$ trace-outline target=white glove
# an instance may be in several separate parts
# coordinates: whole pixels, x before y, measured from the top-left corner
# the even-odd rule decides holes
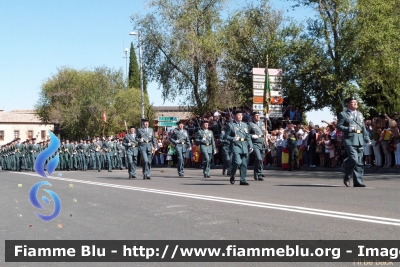
[[[252,148],[250,148],[249,153],[250,154],[255,150]]]
[[[155,151],[158,151],[158,148],[156,146]]]
[[[132,146],[132,145],[129,141],[128,146]]]
[[[233,141],[235,142],[239,140],[239,137],[234,137]]]
[[[353,132],[355,129],[355,127],[353,126],[349,126],[349,132]]]
[[[204,141],[207,139],[205,138],[201,139]]]
[[[217,151],[214,151],[214,155],[217,154]]]
[[[189,147],[188,150],[191,151],[192,151],[192,147]]]
[[[252,135],[253,140],[254,139],[258,139],[258,135]]]

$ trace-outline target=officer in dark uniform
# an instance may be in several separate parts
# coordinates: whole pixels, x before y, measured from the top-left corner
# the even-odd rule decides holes
[[[229,126],[225,125],[222,130],[220,136],[220,143],[222,143],[223,169],[222,173],[223,175],[227,174],[229,176],[231,175],[232,161],[232,153],[230,149],[230,142],[224,138],[226,128]]]
[[[138,143],[136,140],[136,134],[134,126],[130,126],[130,132],[126,135],[125,136],[122,143],[126,150],[127,158],[127,165],[128,169],[129,179],[134,178],[136,178],[136,170],[138,155]]]
[[[212,131],[208,129],[209,124],[208,121],[203,121],[202,124],[203,124],[203,128],[198,131],[196,136],[195,141],[199,146],[200,144],[200,149],[202,154],[203,164],[203,173],[205,178],[210,178],[210,167],[212,156],[217,153],[214,139],[213,132]]]
[[[184,168],[185,154],[187,149],[191,150],[191,147],[188,133],[184,128],[184,122],[181,120],[178,124],[178,128],[174,130],[169,140],[175,145],[176,153],[178,160],[177,168],[178,174],[179,176],[184,177]]]
[[[350,179],[353,178],[353,187],[365,187],[363,180],[364,166],[363,159],[364,145],[370,142],[370,140],[367,134],[364,118],[361,113],[357,111],[358,105],[357,101],[353,96],[345,100],[348,109],[344,111],[338,116],[337,128],[344,133],[344,143],[348,158],[345,162],[345,167],[344,165],[345,172],[344,183],[348,188],[350,185]]]
[[[248,126],[243,121],[242,123],[243,115],[241,110],[235,110],[235,119],[233,122],[229,123],[225,134],[225,139],[231,143],[230,147],[233,154],[232,159],[232,167],[230,181],[231,185],[235,183],[235,175],[238,168],[240,168],[240,185],[250,185],[246,180],[248,154],[253,151],[253,145],[250,134],[248,132]]]
[[[142,119],[143,125],[144,126],[137,131],[136,140],[139,144],[139,150],[141,154],[143,162],[143,179],[151,179],[150,176],[150,172],[152,160],[153,150],[153,148],[156,152],[158,149],[156,141],[154,134],[154,130],[151,128],[149,128],[149,120],[147,119]]]
[[[265,135],[265,125],[260,119],[260,115],[258,112],[254,112],[250,115],[252,115],[252,121],[248,123],[249,127],[249,132],[251,136],[253,144],[254,151],[253,152],[255,156],[254,167],[254,179],[256,180],[263,181],[263,161],[265,154],[265,147],[264,143]]]
[[[111,140],[111,136],[107,136],[107,142],[106,140],[103,144],[102,150],[103,149],[105,154],[104,155],[106,163],[107,161],[108,168],[108,172],[112,172],[112,163],[111,159],[113,152],[113,143]]]

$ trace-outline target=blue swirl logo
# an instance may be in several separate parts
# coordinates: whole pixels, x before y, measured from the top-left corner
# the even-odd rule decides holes
[[[36,172],[40,175],[45,178],[47,178],[47,177],[44,170],[44,166],[46,159],[50,157],[52,155],[57,151],[60,144],[59,140],[53,133],[49,131],[50,137],[50,143],[48,147],[40,153],[36,159],[34,168]],[[53,173],[57,166],[59,161],[59,155],[57,152],[56,156],[49,161],[46,167],[48,173],[50,176],[52,172]]]
[[[36,159],[34,168],[37,173],[46,179],[47,177],[44,170],[44,166],[46,159],[53,155],[57,151],[60,144],[59,140],[53,133],[49,131],[50,137],[50,142],[49,147],[44,150],[40,153]],[[49,215],[45,215],[35,212],[38,217],[44,221],[48,221],[52,220],[58,216],[61,210],[61,202],[57,194],[51,190],[43,189],[50,196],[54,203],[54,210],[53,214]],[[39,202],[37,195],[39,188],[43,185],[52,186],[48,181],[43,181],[35,184],[31,189],[29,193],[29,197],[32,205],[39,209],[44,210],[44,208]],[[58,165],[59,159],[59,154],[57,153],[55,157],[50,160],[46,166],[47,171],[50,176],[54,171]],[[49,200],[46,196],[42,196],[42,201],[47,205],[51,204]]]
[[[48,193],[54,202],[54,210],[53,214],[49,215],[43,215],[37,212],[35,212],[37,216],[41,219],[45,221],[49,221],[52,220],[58,216],[61,210],[61,202],[57,194],[55,193],[51,190],[43,189],[46,193]],[[39,202],[37,195],[39,189],[42,185],[46,185],[51,186],[51,184],[47,181],[41,181],[43,182],[36,183],[31,189],[29,193],[29,197],[32,204],[34,206],[39,209],[44,210],[44,208]],[[42,199],[45,204],[49,205],[50,203],[49,199],[45,196],[42,196]]]

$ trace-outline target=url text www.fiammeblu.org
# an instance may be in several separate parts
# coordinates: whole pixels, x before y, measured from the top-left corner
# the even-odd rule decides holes
[[[340,248],[318,248],[311,250],[311,249],[302,247],[298,245],[292,246],[286,245],[285,247],[277,248],[246,248],[238,247],[235,245],[228,245],[225,250],[218,248],[180,248],[179,245],[176,245],[173,253],[171,258],[173,259],[178,252],[183,257],[243,257],[330,257],[333,259],[340,259]]]

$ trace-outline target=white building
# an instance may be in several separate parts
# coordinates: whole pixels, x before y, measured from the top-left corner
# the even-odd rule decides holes
[[[48,130],[53,131],[55,126],[52,124],[46,125],[41,122],[39,118],[36,114],[34,110],[14,110],[9,112],[5,112],[2,110],[0,110],[0,145],[3,145],[12,141],[19,136],[23,142],[27,139],[36,138],[37,142],[44,141],[49,139],[49,135]]]

